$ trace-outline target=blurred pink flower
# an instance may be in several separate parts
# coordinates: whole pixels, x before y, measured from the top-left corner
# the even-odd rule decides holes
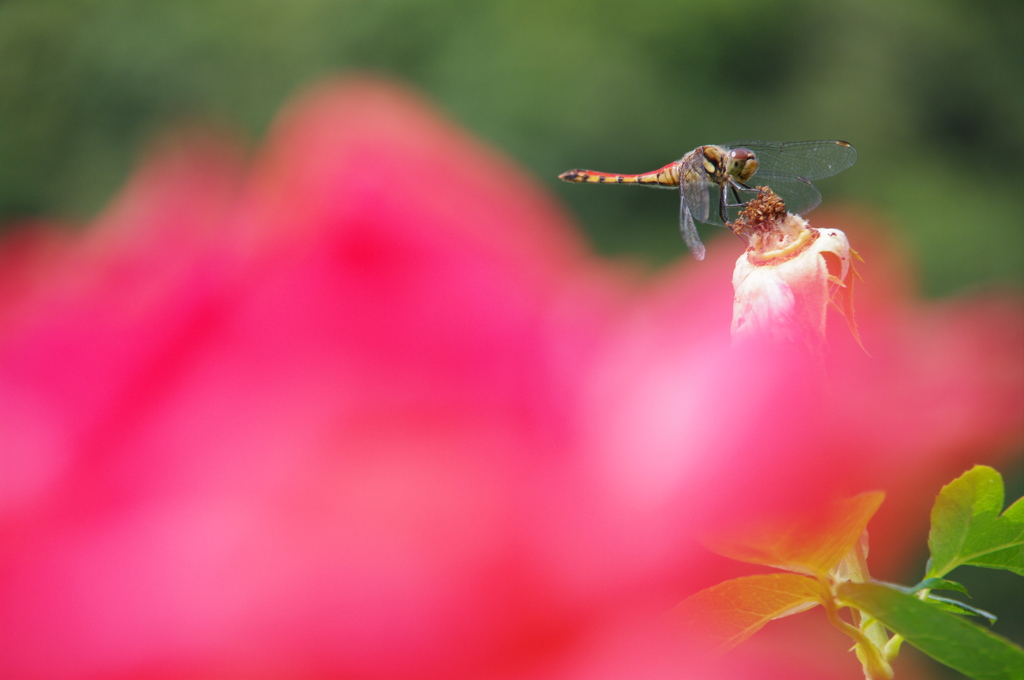
[[[652,279],[590,255],[564,214],[521,172],[444,121],[411,94],[373,81],[352,81],[321,86],[288,109],[252,162],[224,142],[202,136],[179,138],[149,160],[105,213],[76,236],[39,225],[8,237],[0,255],[0,672],[3,678],[184,677],[506,678],[642,678],[678,674],[682,660],[654,622],[685,595],[722,578],[727,566],[697,546],[693,534],[773,505],[804,508],[833,495],[880,487],[890,494],[871,536],[883,577],[923,541],[931,494],[972,462],[998,463],[1024,436],[1024,314],[1020,300],[994,297],[926,306],[912,300],[890,247],[861,242],[865,222],[816,213],[816,226],[842,228],[868,260],[856,303],[867,358],[841,322],[830,324],[829,394],[800,370],[801,356],[730,350],[731,268],[740,243],[716,242],[706,263],[678,265]],[[754,645],[754,660],[718,677],[814,677],[845,649],[841,639],[817,657],[803,645]]]

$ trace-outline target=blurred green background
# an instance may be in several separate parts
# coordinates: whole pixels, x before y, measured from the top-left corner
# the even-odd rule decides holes
[[[873,212],[909,246],[923,275],[924,292],[938,295],[985,283],[1024,284],[1024,225],[1020,205],[1024,164],[1024,3],[1014,1],[870,0],[743,2],[502,0],[0,0],[0,223],[35,214],[82,219],[94,214],[122,184],[146,142],[173,123],[204,118],[230,123],[257,139],[288,96],[323,74],[357,68],[385,73],[418,86],[465,126],[516,158],[570,205],[601,252],[640,254],[655,263],[686,255],[676,230],[677,196],[671,192],[564,185],[555,176],[575,166],[626,173],[655,169],[701,144],[743,139],[787,140],[837,138],[853,141],[861,156],[853,169],[818,184],[828,205],[851,204]],[[725,231],[701,227],[706,239]]]

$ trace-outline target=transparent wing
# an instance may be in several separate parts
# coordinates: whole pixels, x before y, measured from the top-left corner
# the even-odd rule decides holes
[[[703,157],[699,150],[688,154],[681,159],[679,173],[681,200],[684,206],[688,209],[691,223],[693,220],[704,222],[708,220],[709,209],[708,178],[703,166]]]
[[[731,142],[723,146],[730,148],[744,147],[754,151],[758,156],[759,168],[751,183],[768,184],[774,188],[771,179],[801,177],[808,180],[822,179],[839,173],[853,165],[857,158],[857,151],[848,143],[838,140],[817,140],[792,142],[749,141]]]
[[[767,183],[777,195],[781,197],[788,211],[792,213],[803,214],[809,212],[819,205],[821,201],[821,195],[817,188],[809,182],[793,179],[773,179]],[[755,176],[755,180],[761,179]]]
[[[781,197],[790,213],[804,214],[811,211],[821,203],[821,194],[811,182],[791,178],[781,179],[775,178],[766,183],[758,174],[752,184],[769,185],[775,193]],[[756,192],[735,192],[727,187],[727,213],[730,221],[735,221],[747,202],[756,196]],[[719,185],[709,183],[709,193],[712,207],[705,222],[712,225],[723,226],[718,209],[720,197]]]
[[[705,256],[705,248],[701,241],[694,222],[685,200],[681,200],[680,211],[680,229],[683,240],[696,259],[703,260]]]

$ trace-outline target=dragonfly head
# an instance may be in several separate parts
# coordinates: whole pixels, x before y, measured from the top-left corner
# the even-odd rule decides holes
[[[725,169],[728,175],[732,176],[737,181],[743,183],[747,181],[756,173],[759,163],[756,154],[751,150],[744,148],[736,148],[728,151],[725,161]]]

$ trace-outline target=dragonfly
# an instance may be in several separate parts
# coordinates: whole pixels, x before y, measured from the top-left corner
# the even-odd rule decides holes
[[[570,170],[559,175],[560,179],[570,182],[627,184],[663,188],[678,188],[680,192],[680,228],[683,240],[698,261],[704,259],[705,248],[696,229],[695,221],[725,226],[744,204],[740,195],[758,191],[748,184],[755,176],[758,184],[767,185],[781,197],[790,212],[802,214],[810,211],[821,202],[821,194],[810,181],[830,177],[852,166],[858,157],[855,147],[840,139],[789,142],[749,141],[697,147],[679,159],[653,171],[637,174],[618,174],[579,169]]]

